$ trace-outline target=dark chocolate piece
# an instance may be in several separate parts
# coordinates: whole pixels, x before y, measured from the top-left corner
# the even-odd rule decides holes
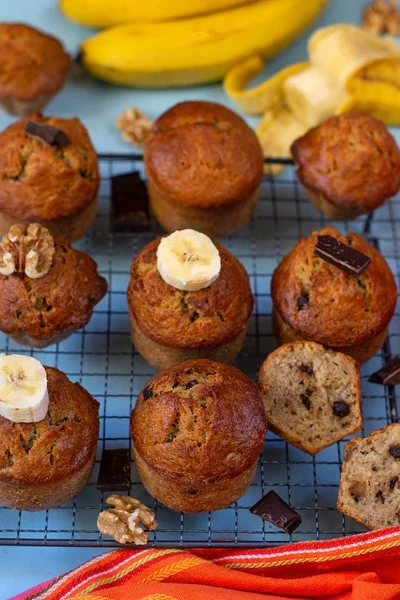
[[[66,147],[70,145],[70,141],[68,137],[65,132],[57,128],[47,124],[34,121],[28,120],[25,127],[25,132],[29,135],[38,139],[51,146],[60,147]]]
[[[364,271],[371,262],[371,258],[331,236],[327,235],[317,236],[317,243],[315,247],[315,253],[327,262],[332,264],[340,268],[350,275],[357,276]]]
[[[392,457],[396,459],[400,459],[400,445],[396,446],[392,446],[389,450],[389,453]]]
[[[296,302],[297,306],[297,308],[299,311],[306,307],[309,303],[309,295],[307,294],[302,294],[301,296],[297,298]]]
[[[97,489],[104,491],[129,491],[131,487],[131,483],[130,466],[131,466],[130,453],[129,449],[125,448],[121,448],[119,449],[103,450],[97,484]]]
[[[300,526],[302,520],[299,514],[295,511],[275,492],[273,491],[268,493],[251,508],[250,507],[250,512],[262,518],[263,520],[268,521],[287,532],[291,533]]]
[[[333,411],[335,415],[341,418],[346,417],[350,412],[350,408],[348,404],[346,402],[342,401],[335,401],[333,404]]]
[[[129,233],[134,232],[146,231],[150,229],[151,223],[149,209],[149,201],[146,186],[138,172],[132,172],[119,175],[112,177],[111,182],[112,205],[111,218],[111,226],[113,232]]]
[[[392,386],[400,384],[400,356],[397,356],[391,360],[383,367],[377,371],[372,374],[369,378],[369,382],[378,384],[386,386]]]
[[[398,482],[399,479],[398,476],[394,476],[396,477],[392,478],[389,484],[390,490],[393,491],[395,487]]]

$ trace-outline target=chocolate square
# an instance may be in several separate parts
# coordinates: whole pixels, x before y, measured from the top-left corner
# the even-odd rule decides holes
[[[258,501],[250,510],[251,513],[258,516],[264,520],[272,523],[276,526],[290,534],[301,525],[302,520],[299,514],[295,511],[275,492],[271,491]]]
[[[113,232],[125,233],[145,231],[149,230],[151,226],[151,221],[149,209],[149,201],[146,186],[138,172],[133,172],[114,176],[111,180],[112,207],[111,216],[111,227]]]
[[[369,378],[368,382],[379,384],[385,386],[394,386],[400,384],[400,356],[396,356],[391,360],[383,367],[377,371],[372,374]]]
[[[107,449],[103,450],[98,478],[96,488],[102,491],[129,491],[131,487],[131,483],[130,466],[131,468],[130,452],[128,448],[121,448],[119,449]]]
[[[327,235],[317,236],[317,243],[315,247],[315,253],[327,262],[336,266],[352,276],[357,276],[363,272],[371,262],[371,258],[331,236]]]
[[[44,123],[28,120],[26,123],[25,130],[26,134],[36,138],[50,146],[59,147],[66,147],[70,145],[70,141],[65,132],[60,129]]]

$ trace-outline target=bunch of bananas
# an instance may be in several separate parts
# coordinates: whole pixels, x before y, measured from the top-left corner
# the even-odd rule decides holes
[[[61,11],[72,20],[88,26],[111,26],[84,42],[81,48],[82,64],[94,75],[109,82],[123,85],[152,87],[192,85],[220,80],[236,64],[245,58],[256,53],[267,59],[278,53],[306,30],[330,0],[189,0],[149,0],[142,2],[135,0],[115,0],[110,4],[109,0],[60,0]]]
[[[265,66],[263,60],[258,56],[251,57],[234,67],[227,75],[224,82],[225,91],[236,103],[241,110],[249,114],[264,114],[257,131],[266,156],[289,158],[291,143],[308,130],[332,115],[352,109],[358,109],[369,113],[389,124],[400,124],[400,48],[391,37],[381,38],[356,26],[338,24],[320,29],[311,36],[308,46],[309,62],[291,65],[258,86],[248,89],[244,88]],[[274,168],[274,173],[279,172],[280,168]]]

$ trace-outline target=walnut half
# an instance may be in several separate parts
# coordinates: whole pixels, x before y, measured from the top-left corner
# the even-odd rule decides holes
[[[8,232],[2,239],[0,243],[0,274],[8,276],[15,272],[24,273],[30,278],[35,279],[43,276],[47,274],[51,267],[55,250],[53,237],[47,229],[36,223],[32,223],[26,227],[18,224],[12,225]]]
[[[138,147],[143,148],[146,142],[152,127],[153,121],[139,109],[133,107],[128,109],[122,114],[120,116],[117,121],[117,127],[121,130],[123,139],[128,142]]]
[[[138,524],[142,524],[148,531],[156,530],[157,524],[154,513],[146,506],[139,501],[129,496],[123,496],[115,494],[110,496],[106,500],[107,503],[116,507],[102,512],[98,515],[97,526],[101,533],[109,535],[121,544],[132,543],[138,545],[142,545],[148,543],[148,536],[145,532]]]
[[[363,15],[363,27],[368,30],[379,35],[380,34],[388,33],[395,36],[400,34],[400,12],[399,12],[396,0],[390,0],[386,1],[382,0],[373,0],[365,9]]]

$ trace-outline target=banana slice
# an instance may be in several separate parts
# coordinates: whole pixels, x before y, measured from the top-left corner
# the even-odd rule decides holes
[[[0,415],[16,423],[40,422],[47,414],[49,399],[47,388],[47,377],[45,369],[39,361],[33,357],[21,355],[10,355],[0,354]]]
[[[191,229],[177,231],[162,239],[157,250],[157,268],[163,280],[168,284],[180,290],[195,291],[207,288],[218,278],[221,268],[221,260],[218,250],[211,240],[204,234]]]

